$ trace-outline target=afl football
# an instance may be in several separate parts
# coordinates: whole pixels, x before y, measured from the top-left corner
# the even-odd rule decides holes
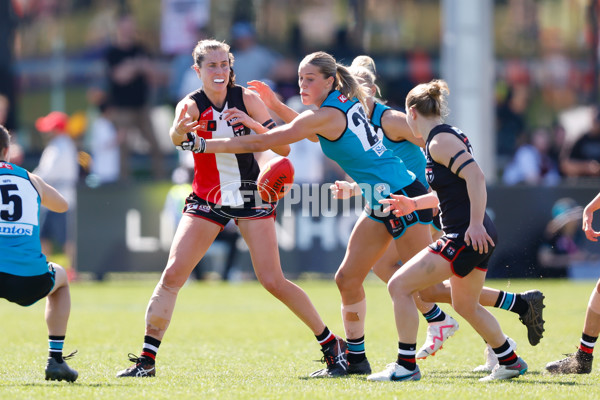
[[[263,201],[271,203],[283,198],[290,189],[294,181],[294,168],[290,160],[284,157],[275,157],[264,165],[257,180],[258,193]]]

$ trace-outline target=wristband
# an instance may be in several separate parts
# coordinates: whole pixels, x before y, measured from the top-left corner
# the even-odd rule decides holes
[[[206,140],[202,137],[198,137],[199,141],[199,144],[198,149],[194,150],[195,153],[205,153],[206,147]]]
[[[186,133],[188,140],[183,142],[179,145],[175,147],[181,150],[187,150],[191,151],[195,153],[204,153],[206,149],[206,140],[202,137],[197,136],[194,132],[191,132]]]

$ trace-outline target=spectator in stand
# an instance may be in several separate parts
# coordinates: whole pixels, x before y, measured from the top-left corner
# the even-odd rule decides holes
[[[232,35],[234,42],[232,49],[235,62],[235,67],[236,81],[239,85],[246,86],[248,81],[253,80],[264,80],[270,78],[271,71],[277,66],[280,58],[277,54],[261,45],[257,42],[255,28],[248,22],[244,21],[235,23],[232,28]]]
[[[302,106],[298,92],[297,73],[298,67],[298,63],[297,59],[290,57],[284,57],[279,61],[270,72],[270,76],[273,83],[275,92],[281,97],[281,101],[285,103],[294,98],[301,108]]]
[[[186,96],[190,93],[202,87],[201,80],[199,84],[196,72],[191,64],[189,51],[184,53],[178,54],[173,58],[171,65],[169,86],[169,95],[170,101],[174,106],[178,103],[180,99]],[[202,27],[198,27],[196,30],[197,40],[200,41],[209,38],[208,31]]]
[[[49,140],[42,153],[39,164],[33,172],[61,193],[69,205],[69,210],[65,213],[58,213],[42,208],[40,212],[40,236],[43,253],[50,258],[53,253],[54,245],[60,246],[69,260],[67,267],[71,267],[69,273],[73,278],[74,254],[75,249],[73,234],[75,225],[74,220],[76,205],[76,187],[79,175],[78,152],[74,142],[67,132],[68,116],[64,112],[54,111],[36,121],[35,126],[38,131],[48,136]]]
[[[523,85],[517,85],[508,89],[505,98],[498,103],[496,110],[496,125],[497,149],[498,163],[500,170],[503,170],[512,158],[525,131],[525,112],[527,107],[529,94],[527,86]]]
[[[92,160],[91,169],[91,173],[97,180],[97,184],[105,184],[115,182],[119,180],[120,172],[120,145],[122,140],[110,119],[109,111],[106,103],[102,103],[97,107],[100,113],[93,121],[90,128],[90,143]]]
[[[154,178],[161,179],[164,175],[163,156],[151,122],[149,107],[147,103],[151,86],[157,75],[155,67],[148,53],[136,37],[136,24],[133,16],[129,14],[120,15],[117,25],[116,40],[107,50],[105,60],[107,65],[108,91],[108,104],[111,109],[112,120],[119,135],[125,138],[121,145],[121,179],[126,180],[130,179],[129,148],[127,137],[134,128],[138,128],[144,139],[149,143],[152,160],[152,171]]]
[[[584,134],[578,139],[574,143],[569,155],[562,161],[561,166],[563,173],[569,177],[600,177],[600,107],[597,107],[593,113],[592,125],[589,131]]]
[[[559,121],[554,121],[550,129],[551,133],[551,142],[549,152],[549,156],[554,164],[558,167],[561,180],[565,173],[562,170],[562,161],[567,155],[569,149],[566,144],[566,131],[563,125]]]
[[[574,262],[593,261],[598,260],[596,255],[582,248],[581,244],[583,237],[582,232],[578,230],[581,223],[583,208],[577,204],[575,200],[569,197],[557,200],[552,208],[552,219],[548,222],[543,235],[543,241],[538,250],[538,255],[539,275],[544,278],[563,278],[568,276],[568,270]]]
[[[11,163],[21,166],[24,159],[24,152],[22,148],[15,139],[15,135],[10,135],[10,139],[9,154]],[[10,103],[8,98],[0,93],[0,125],[6,126],[10,109]]]
[[[512,185],[524,183],[525,184],[551,186],[560,183],[560,176],[557,165],[553,161],[549,154],[551,145],[551,141],[550,132],[544,128],[539,128],[534,130],[528,143],[523,145],[518,148],[511,162],[507,166],[504,171],[503,180],[505,184]]]

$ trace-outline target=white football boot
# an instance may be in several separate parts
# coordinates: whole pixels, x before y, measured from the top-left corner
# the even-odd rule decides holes
[[[458,322],[447,314],[446,317],[443,321],[428,323],[426,341],[416,354],[416,359],[424,359],[429,356],[433,356],[438,350],[442,348],[444,342],[454,334],[459,328]]]
[[[473,372],[482,372],[491,373],[494,368],[498,363],[498,358],[489,344],[484,348],[484,356],[486,361],[485,364],[479,366],[473,369]],[[517,347],[517,343],[509,337],[506,337],[510,345],[512,350],[515,351]]]
[[[496,380],[505,380],[514,378],[524,374],[528,370],[528,366],[526,362],[520,357],[512,364],[507,366],[503,365],[497,364],[492,371],[491,374],[483,378],[479,379],[480,382],[488,382]]]
[[[395,362],[387,365],[385,370],[381,372],[370,375],[367,378],[368,381],[408,381],[413,380],[417,381],[421,379],[421,374],[418,364],[413,372],[400,365]]]

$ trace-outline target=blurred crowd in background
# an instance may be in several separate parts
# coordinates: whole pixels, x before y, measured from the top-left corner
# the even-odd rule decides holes
[[[406,94],[414,85],[440,76],[440,36],[443,0],[362,1],[342,0],[261,1],[229,0],[167,0],[157,1],[124,0],[7,0],[0,11],[2,46],[0,61],[0,119],[15,135],[24,166],[34,168],[47,142],[35,127],[36,119],[56,110],[69,114],[67,131],[80,151],[78,160],[89,185],[148,178],[167,179],[181,163],[166,134],[172,118],[173,105],[189,92],[199,88],[200,82],[192,68],[191,50],[199,39],[213,37],[230,43],[236,59],[234,68],[239,85],[253,79],[265,80],[291,107],[302,108],[297,96],[297,64],[310,51],[325,50],[334,55],[338,61],[349,64],[354,56],[367,53],[377,60],[379,85],[390,105],[401,108]],[[595,107],[598,101],[598,0],[495,0],[494,6],[494,52],[496,56],[496,135],[497,183],[556,185],[565,178],[600,177],[600,117]],[[301,181],[325,181],[338,173],[314,152],[312,162],[322,166]]]
[[[13,133],[12,161],[40,174],[50,183],[71,194],[82,183],[91,187],[151,180],[170,180],[179,185],[189,183],[193,160],[175,149],[168,135],[175,104],[188,93],[199,88],[201,83],[192,67],[191,51],[199,39],[214,38],[230,43],[235,59],[236,83],[243,85],[254,78],[267,82],[289,106],[299,111],[303,109],[297,90],[297,64],[307,54],[321,49],[330,53],[340,62],[349,65],[355,56],[366,53],[376,59],[380,94],[393,107],[402,109],[406,93],[417,84],[442,76],[441,66],[442,29],[444,0],[60,0],[0,0],[0,121]],[[599,0],[490,0],[493,6],[495,71],[495,136],[497,175],[489,181],[505,185],[557,185],[567,182],[586,182],[600,177],[600,136],[598,22],[600,4]],[[296,166],[296,183],[330,182],[343,177],[337,166],[325,159],[317,144],[305,141],[293,145],[290,157]],[[64,253],[74,253],[73,245],[63,238]]]

